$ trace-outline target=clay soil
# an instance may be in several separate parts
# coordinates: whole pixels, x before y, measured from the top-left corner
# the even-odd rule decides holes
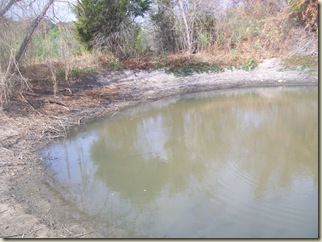
[[[52,82],[30,80],[31,90],[14,94],[10,102],[2,111],[0,117],[0,238],[91,238],[108,237],[114,231],[108,231],[103,235],[98,233],[92,225],[91,221],[83,219],[82,212],[77,210],[74,206],[59,195],[46,181],[46,167],[37,151],[56,139],[64,137],[70,132],[77,130],[81,125],[88,123],[99,118],[107,118],[123,110],[140,104],[174,96],[211,90],[256,87],[318,86],[318,71],[297,71],[283,70],[280,59],[266,59],[256,69],[250,72],[239,70],[227,70],[221,73],[213,74],[209,73],[197,74],[186,77],[176,77],[163,71],[133,71],[103,72],[83,79],[75,80],[68,84],[59,84],[57,96],[52,95]]]

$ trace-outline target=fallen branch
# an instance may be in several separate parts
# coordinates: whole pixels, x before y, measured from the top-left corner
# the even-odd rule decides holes
[[[16,237],[20,236],[18,237],[22,236],[22,239],[25,235],[29,235],[36,232],[40,230],[42,228],[38,228],[38,229],[32,231],[28,233],[23,233],[11,235],[6,235],[8,236],[4,235],[3,238],[8,238]]]
[[[10,199],[10,197],[2,200],[0,200],[0,204],[1,203]],[[2,189],[2,191],[3,191],[3,190]]]
[[[93,231],[89,232],[76,235],[73,236],[73,238],[78,238],[83,236],[86,235],[93,233]]]
[[[68,106],[64,103],[60,101],[52,99],[46,99],[45,102],[47,101],[47,102],[60,105],[63,106],[69,110]]]
[[[41,95],[30,92],[26,92],[23,94],[36,97],[41,97],[39,96]]]
[[[13,166],[23,166],[27,164],[25,162],[21,163],[9,163],[1,162],[0,165],[0,167]]]
[[[8,209],[5,210],[1,211],[0,212],[1,213],[6,212]]]
[[[25,102],[29,105],[32,109],[33,110],[39,114],[40,114],[40,112],[36,110],[34,106],[20,93],[20,95],[24,101]]]

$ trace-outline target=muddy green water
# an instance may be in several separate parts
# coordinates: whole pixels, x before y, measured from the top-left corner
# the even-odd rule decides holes
[[[285,238],[310,238],[318,236],[318,88],[267,88],[235,91],[225,91],[206,93],[161,101],[116,114],[111,118],[97,122],[85,127],[78,133],[48,147],[44,150],[50,173],[48,183],[63,197],[77,206],[82,212],[82,216],[93,222],[95,229],[104,236],[132,238],[138,237],[169,238]]]

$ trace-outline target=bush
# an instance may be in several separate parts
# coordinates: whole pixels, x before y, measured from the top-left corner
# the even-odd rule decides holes
[[[313,31],[318,31],[318,1],[316,0],[289,0],[289,3],[291,12],[290,16],[301,25]]]
[[[138,34],[134,34],[135,38],[133,38],[133,31],[136,32],[136,27],[133,21],[135,17],[142,16],[142,18],[144,14],[148,9],[150,4],[150,0],[138,0],[134,1],[122,0],[81,0],[76,3],[75,12],[77,17],[77,21],[75,25],[77,35],[79,38],[87,47],[90,51],[93,47],[97,47],[103,50],[106,49],[116,55],[126,55],[132,47]]]
[[[186,59],[180,58],[179,61],[175,61],[175,63],[169,63],[169,66],[166,70],[166,72],[171,73],[178,77],[181,76],[189,76],[193,74],[194,73],[215,73],[222,72],[224,69],[217,65],[213,63],[191,59]]]

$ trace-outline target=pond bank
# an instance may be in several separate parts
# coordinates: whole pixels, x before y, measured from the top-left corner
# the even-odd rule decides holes
[[[2,132],[0,136],[0,154],[2,158],[0,162],[0,172],[1,176],[0,185],[0,237],[82,237],[102,237],[91,226],[91,221],[84,221],[77,210],[73,205],[59,197],[46,183],[44,177],[46,169],[36,151],[56,138],[64,137],[68,131],[75,130],[81,125],[89,122],[100,117],[107,117],[127,108],[140,104],[172,96],[181,95],[188,93],[213,90],[239,88],[258,87],[317,86],[318,82],[317,70],[313,72],[283,70],[280,59],[267,59],[251,72],[240,70],[228,70],[222,73],[212,74],[203,73],[185,77],[176,77],[163,71],[141,72],[126,71],[103,73],[83,81],[60,86],[57,98],[48,93],[48,86],[42,86],[38,83],[33,83],[33,93],[25,93],[19,100],[15,98],[0,116],[0,125]]]

